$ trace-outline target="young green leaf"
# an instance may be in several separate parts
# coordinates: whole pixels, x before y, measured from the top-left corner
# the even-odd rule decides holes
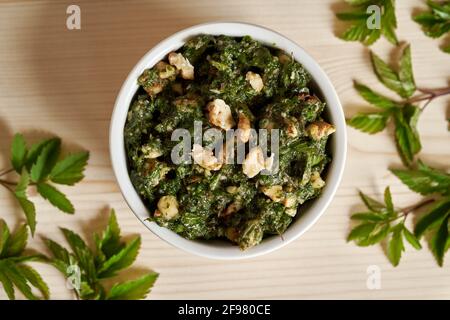
[[[437,203],[430,211],[427,215],[423,216],[416,224],[415,228],[414,233],[417,238],[420,238],[423,234],[426,231],[434,228],[441,223],[446,216],[450,214],[450,198],[445,198]]]
[[[353,229],[351,231],[347,238],[347,241],[352,241],[358,242],[363,239],[366,239],[375,228],[376,227],[376,223],[368,222],[364,223],[357,226]]]
[[[390,113],[386,112],[379,112],[377,113],[368,113],[364,114],[360,113],[357,114],[347,121],[347,124],[354,128],[366,133],[373,134],[381,131],[385,128],[390,115]]]
[[[346,31],[340,35],[340,38],[347,41],[358,41],[369,46],[379,39],[382,34],[388,41],[394,44],[397,44],[397,38],[395,32],[397,25],[395,13],[394,0],[380,0],[374,1],[352,0],[353,1],[346,1],[355,8],[350,12],[337,13],[336,15],[339,20],[347,21],[352,23]],[[380,9],[381,19],[379,29],[377,26],[373,27],[368,24],[373,20],[379,18],[376,12],[371,11],[371,5],[375,5]]]
[[[5,222],[0,219],[0,282],[9,299],[15,299],[15,295],[14,288],[17,288],[27,299],[38,299],[32,292],[31,286],[41,291],[42,295],[45,299],[49,299],[49,291],[46,284],[36,270],[25,264],[27,261],[38,261],[45,262],[42,255],[37,254],[33,255],[24,255],[24,251],[27,241],[28,233],[26,225],[22,225],[18,230],[10,234],[9,229]]]
[[[58,158],[59,157],[61,140],[59,138],[55,138],[50,140],[42,149],[40,153],[37,158],[36,162],[32,165],[30,173],[31,180],[34,182],[39,182],[46,178],[55,165]]]
[[[435,193],[439,193],[443,195],[450,195],[450,175],[443,171],[438,170],[430,167],[419,161],[418,169],[405,169],[407,170],[399,169],[389,169],[395,175],[407,186],[412,190],[419,193],[423,195],[427,195]]]
[[[158,277],[158,273],[149,273],[135,280],[129,281],[122,283],[116,284],[112,287],[107,296],[106,299],[111,300],[127,300],[144,299],[150,291],[151,288]]]
[[[420,115],[420,108],[412,105],[406,105],[401,109],[394,111],[395,127],[395,135],[397,147],[404,163],[409,166],[413,161],[415,156],[421,149],[421,144],[419,135],[416,128],[419,115]]]
[[[134,262],[138,254],[141,242],[140,237],[136,237],[138,238],[133,239],[130,243],[121,250],[104,262],[98,271],[98,277],[101,278],[110,277],[116,274],[116,272],[128,267]]]
[[[27,299],[32,300],[37,300],[37,297],[33,294],[26,278],[22,274],[17,267],[11,260],[5,259],[1,267],[6,275],[11,281],[24,295]]]
[[[0,282],[3,286],[3,288],[8,297],[8,299],[13,300],[15,300],[15,295],[14,291],[13,284],[9,278],[2,269],[2,263],[0,260]]]
[[[450,1],[444,1],[440,3],[428,0],[427,4],[430,10],[429,12],[420,13],[414,16],[413,20],[421,25],[423,30],[426,35],[433,38],[437,38],[442,36],[450,32]],[[442,51],[450,53],[446,51],[444,47]]]
[[[76,257],[78,261],[81,268],[86,272],[88,279],[95,279],[95,270],[93,253],[91,250],[83,240],[78,234],[70,230],[65,228],[61,228],[62,231],[65,237]]]
[[[52,139],[46,139],[32,145],[28,151],[25,163],[27,170],[31,170],[31,167],[34,165],[45,146],[52,142]]]
[[[416,87],[413,73],[412,64],[411,52],[410,45],[408,45],[403,49],[403,53],[400,59],[399,68],[399,78],[402,83],[403,89],[410,97],[416,90]]]
[[[393,266],[398,266],[403,250],[404,252],[404,247],[402,235],[403,228],[404,228],[402,223],[398,224],[392,228],[392,235],[389,241],[388,246],[388,257]]]
[[[107,259],[111,257],[118,252],[121,251],[124,245],[120,241],[120,228],[117,221],[116,215],[114,209],[111,209],[110,217],[109,220],[108,225],[105,231],[99,241],[98,247],[100,251],[104,254]]]
[[[11,257],[21,255],[25,248],[27,243],[28,235],[28,228],[26,224],[22,224],[17,231],[10,236],[8,243],[8,245],[5,252],[5,256],[7,257]]]
[[[11,163],[15,171],[20,174],[25,163],[26,158],[27,154],[27,150],[26,143],[24,137],[20,134],[16,134],[13,139],[11,147]]]
[[[394,215],[394,210],[395,212],[394,206],[392,201],[392,197],[389,186],[385,188],[384,196],[384,200],[386,207],[387,210],[390,215]]]
[[[395,71],[385,62],[375,54],[376,53],[371,52],[371,59],[374,71],[378,78],[385,86],[398,94],[404,98],[409,98],[415,91],[415,87],[412,70],[411,63],[411,56],[409,46],[403,50],[402,55],[400,59],[400,65],[401,75]]]
[[[369,210],[379,213],[384,213],[386,212],[386,208],[383,204],[372,198],[360,191],[359,190],[359,195],[362,200]]]
[[[81,181],[84,177],[83,172],[87,163],[89,156],[89,152],[80,152],[68,156],[56,163],[51,172],[49,177],[51,181],[60,184],[73,185],[77,182]]]
[[[40,195],[47,200],[54,206],[66,213],[73,214],[74,212],[74,208],[72,204],[63,193],[58,190],[54,187],[46,183],[42,182],[37,184],[37,190]]]
[[[403,234],[405,238],[414,248],[418,250],[422,248],[422,247],[418,239],[404,226],[403,230]]]
[[[10,231],[6,223],[3,219],[0,219],[0,257],[3,257],[7,251],[8,249],[8,244],[10,237]]]
[[[355,81],[354,84],[355,89],[356,89],[361,96],[368,102],[377,107],[384,109],[388,109],[394,108],[398,106],[398,103],[376,92],[375,92],[366,86]]]
[[[50,294],[49,289],[47,285],[38,272],[33,268],[27,265],[23,264],[19,265],[18,264],[18,269],[22,275],[30,284],[38,289],[41,293],[44,298],[45,299],[49,299]]]
[[[397,45],[398,44],[398,40],[395,33],[395,29],[397,28],[397,22],[395,14],[395,9],[394,0],[386,0],[385,3],[384,13],[381,18],[381,21],[382,27],[381,31],[384,37],[390,42],[395,45]]]
[[[36,226],[36,212],[34,204],[27,198],[26,190],[30,182],[30,178],[27,171],[23,170],[19,181],[16,187],[14,194],[21,207],[24,212],[32,235],[34,235],[35,230]]]
[[[450,216],[448,213],[447,215],[440,226],[438,230],[434,236],[431,242],[431,245],[436,257],[439,266],[443,266],[444,256],[445,253],[447,248],[447,244],[449,237],[449,227],[448,225]]]
[[[65,276],[69,276],[66,268],[70,265],[77,265],[81,273],[80,286],[76,291],[78,297],[82,299],[119,299],[144,298],[153,284],[157,277],[157,274],[151,273],[144,277],[127,282],[114,285],[110,292],[105,289],[102,283],[103,279],[114,276],[117,272],[129,266],[133,263],[137,256],[141,241],[140,237],[135,238],[128,245],[124,245],[120,238],[120,229],[114,211],[112,210],[108,225],[102,236],[96,235],[96,246],[97,250],[94,254],[80,236],[68,229],[61,228],[74,254],[69,253],[65,248],[55,242],[47,239],[45,242],[49,248],[53,255],[52,264],[56,266]]]

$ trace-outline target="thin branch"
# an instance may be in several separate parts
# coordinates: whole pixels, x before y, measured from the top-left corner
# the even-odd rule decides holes
[[[17,182],[7,180],[3,179],[0,179],[0,183],[2,184],[16,186],[17,184]]]
[[[0,176],[2,176],[11,172],[15,170],[13,168],[9,168],[9,169],[4,170],[0,172]]]
[[[445,88],[435,89],[430,89],[418,88],[418,91],[422,92],[422,94],[418,95],[407,100],[406,99],[406,103],[415,103],[419,102],[426,101],[424,105],[421,109],[424,110],[429,103],[438,97],[450,94],[450,87]]]
[[[429,198],[429,199],[422,200],[422,201],[418,203],[405,208],[400,211],[405,215],[405,216],[412,212],[417,210],[436,201],[437,200],[433,198]]]

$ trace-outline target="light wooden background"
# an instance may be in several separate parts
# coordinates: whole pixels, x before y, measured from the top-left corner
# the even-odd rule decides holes
[[[388,94],[375,78],[370,67],[367,49],[358,43],[345,43],[333,35],[343,26],[335,20],[333,12],[343,9],[342,1],[293,0],[261,1],[252,0],[202,1],[165,0],[155,1],[0,1],[0,168],[6,166],[11,138],[14,132],[23,132],[32,139],[54,133],[61,136],[69,149],[86,148],[92,152],[85,182],[73,187],[63,188],[78,209],[74,216],[64,215],[33,194],[38,213],[37,234],[62,241],[58,226],[70,227],[89,237],[106,223],[108,206],[115,207],[124,235],[141,234],[144,242],[137,262],[138,269],[152,268],[161,274],[149,298],[153,299],[286,298],[390,299],[399,298],[450,298],[450,255],[444,268],[439,268],[428,249],[417,252],[409,246],[399,267],[392,268],[380,247],[360,248],[345,242],[349,227],[349,213],[358,208],[357,187],[373,196],[380,197],[385,186],[391,184],[395,202],[400,205],[408,205],[417,200],[386,168],[400,165],[391,136],[392,129],[372,137],[348,128],[349,150],[344,178],[335,198],[323,218],[301,238],[276,252],[258,258],[235,262],[216,261],[193,256],[170,246],[153,235],[134,217],[120,194],[111,169],[108,150],[108,126],[116,94],[129,71],[145,52],[158,42],[178,30],[201,22],[224,20],[251,22],[271,28],[294,40],[307,50],[327,72],[338,92],[347,116],[368,107],[352,89],[352,79],[357,79]],[[443,87],[449,82],[450,57],[438,50],[439,41],[427,39],[410,17],[413,11],[424,6],[422,1],[398,0],[397,4],[398,38],[412,43],[413,61],[417,84],[426,87]],[[450,160],[449,136],[445,121],[449,100],[444,98],[431,104],[421,118],[419,126],[423,141],[422,159],[444,168]],[[72,298],[61,275],[49,266],[36,265],[51,287],[52,299]],[[17,205],[6,191],[0,189],[0,216],[13,226],[24,219]],[[74,3],[81,7],[82,28],[79,32],[66,30],[66,7]],[[378,265],[381,269],[381,290],[368,290],[366,286],[368,265]],[[372,47],[383,58],[389,57],[392,48],[383,38]],[[33,248],[44,249],[38,235],[30,244]],[[139,270],[127,274],[137,275]]]

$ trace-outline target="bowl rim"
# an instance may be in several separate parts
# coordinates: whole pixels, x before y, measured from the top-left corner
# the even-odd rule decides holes
[[[208,258],[223,260],[234,260],[250,258],[273,252],[295,240],[312,227],[325,212],[332,200],[342,179],[347,153],[347,137],[344,113],[336,91],[330,80],[316,61],[300,46],[293,41],[281,34],[268,28],[254,24],[239,22],[220,21],[199,24],[183,29],[162,40],[146,53],[133,68],[122,85],[116,99],[112,113],[109,134],[110,157],[114,173],[122,195],[133,213],[148,229],[161,239],[178,248],[195,255]],[[328,166],[327,183],[321,195],[312,202],[305,212],[295,219],[281,237],[274,236],[266,238],[258,245],[245,251],[239,250],[237,246],[216,241],[199,241],[186,239],[166,228],[158,226],[155,222],[147,221],[148,211],[139,195],[132,184],[128,171],[123,131],[131,100],[134,96],[138,87],[136,80],[145,68],[151,67],[163,58],[171,51],[176,50],[182,46],[188,38],[202,33],[205,34],[237,36],[249,35],[256,40],[292,53],[296,61],[300,62],[311,75],[314,83],[320,90],[323,97],[327,104],[327,112],[337,130],[332,137],[332,152],[333,158]]]

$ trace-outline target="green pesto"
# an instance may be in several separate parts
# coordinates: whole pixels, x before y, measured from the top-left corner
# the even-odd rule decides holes
[[[325,105],[311,90],[311,77],[302,65],[280,50],[266,46],[248,37],[236,38],[225,36],[200,35],[191,39],[178,51],[194,66],[195,75],[194,80],[184,80],[170,64],[165,66],[166,77],[161,78],[161,69],[154,68],[145,70],[138,80],[140,88],[130,107],[124,131],[130,176],[134,186],[149,209],[149,219],[189,239],[226,239],[238,245],[244,250],[258,244],[264,237],[283,234],[295,217],[302,214],[303,205],[320,194],[323,186],[315,186],[312,177],[322,173],[331,158],[326,148],[329,135],[313,140],[306,127],[315,121],[322,121],[322,115]],[[196,164],[173,165],[170,156],[172,147],[178,143],[170,140],[172,131],[177,128],[186,128],[192,132],[194,120],[203,121],[203,131],[211,127],[205,105],[215,99],[223,99],[230,107],[236,123],[240,111],[250,119],[252,128],[280,128],[280,170],[274,175],[258,175],[250,179],[242,172],[242,164],[224,164],[219,171],[208,171]],[[179,212],[176,217],[169,219],[157,214],[157,203],[160,198],[169,195],[176,196]],[[291,199],[296,204],[288,208],[282,201],[273,200],[261,191],[274,185],[282,187],[283,199]],[[261,75],[264,86],[260,92],[255,91],[246,79],[248,70]],[[295,136],[288,134],[295,128]],[[236,210],[226,210],[234,205]],[[159,88],[158,92],[154,91],[155,85]]]

